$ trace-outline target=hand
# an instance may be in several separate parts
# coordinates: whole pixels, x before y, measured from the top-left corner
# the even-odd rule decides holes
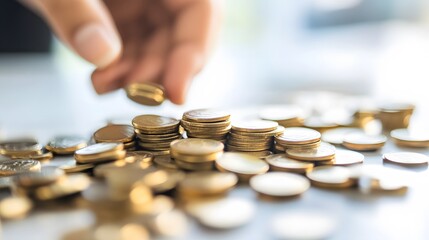
[[[155,82],[163,84],[171,101],[177,104],[182,104],[185,100],[186,93],[191,80],[195,74],[199,72],[206,60],[218,29],[220,8],[217,0],[107,0],[103,2],[99,0],[23,0],[26,4],[42,15],[50,25],[59,38],[79,55],[98,67],[92,74],[92,80],[95,90],[100,94],[109,92],[134,82]]]

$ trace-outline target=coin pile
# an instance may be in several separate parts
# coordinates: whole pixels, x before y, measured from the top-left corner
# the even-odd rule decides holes
[[[77,150],[74,155],[75,158],[78,163],[96,163],[101,162],[112,161],[122,159],[126,156],[126,152],[122,143],[95,143],[97,144],[90,145],[84,148]]]
[[[409,124],[412,115],[414,111],[415,106],[411,104],[405,103],[389,103],[383,105],[379,107],[379,112],[377,116],[380,120],[383,126],[383,130],[388,132],[395,129],[403,128],[407,128]]]
[[[159,152],[160,151],[169,151],[170,147],[170,143],[175,140],[181,138],[181,134],[179,133],[179,129],[180,121],[176,119],[157,115],[151,115],[142,115],[135,117],[132,121],[133,126],[134,126],[138,141],[138,144],[143,150]]]
[[[275,121],[276,122],[281,126],[286,127],[298,127],[303,126],[304,122],[304,114],[302,109],[297,106],[291,105],[285,105],[281,106],[277,106],[273,107],[265,108],[259,112],[259,117],[263,120]]]
[[[230,115],[229,113],[220,110],[210,109],[196,109],[184,113],[181,121],[181,125],[185,130],[188,138],[194,138],[211,139],[220,141],[225,142],[227,135],[231,128]]]
[[[152,106],[157,106],[161,104],[165,101],[166,98],[165,91],[164,87],[158,84],[152,83],[134,83],[125,87],[125,90],[128,98],[135,102],[143,105]]]
[[[136,147],[134,139],[135,139],[135,135],[133,126],[129,125],[108,125],[106,126],[101,128],[96,131],[93,135],[93,137],[96,143],[109,143],[114,142],[123,144],[125,149],[131,151],[136,150]]]
[[[299,127],[293,127],[289,128],[285,128],[282,134],[275,137],[275,148],[276,152],[280,153],[284,153],[288,149],[314,149],[320,146],[321,140],[321,134],[317,131],[312,129]]]
[[[35,156],[43,154],[42,147],[36,140],[32,139],[15,139],[17,140],[12,140],[8,141],[0,142],[0,155],[3,155],[10,158],[30,158],[33,156]]]
[[[208,139],[189,138],[187,139],[183,139],[177,140],[171,143],[171,157],[174,158],[176,165],[180,168],[187,170],[196,171],[209,170],[213,169],[213,164],[215,160],[222,156],[224,148],[224,145],[219,141]]]
[[[278,126],[278,122],[263,120],[251,120],[249,121],[245,121],[233,123],[231,131],[228,138],[227,145],[227,150],[237,152],[244,152],[250,154],[254,154],[259,156],[260,153],[265,153],[271,149],[274,141],[274,137],[282,133],[284,128],[285,127]]]

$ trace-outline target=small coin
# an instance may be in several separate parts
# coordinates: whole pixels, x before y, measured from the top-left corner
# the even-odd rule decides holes
[[[194,217],[202,224],[208,227],[218,229],[227,229],[236,228],[244,225],[251,221],[255,214],[256,207],[253,203],[248,200],[239,198],[225,198],[223,199],[219,199],[195,202],[190,202],[186,207],[187,212]]]
[[[124,143],[131,142],[134,138],[135,135],[133,126],[127,125],[108,125],[102,128],[101,128],[94,133],[94,138],[97,143],[104,142],[119,142]]]
[[[143,105],[152,106],[157,106],[163,103],[166,99],[165,92],[164,88],[160,85],[159,84],[151,83],[145,82],[147,83],[135,83],[128,85],[125,89],[128,98],[135,102]]]
[[[237,176],[231,173],[223,173],[211,171],[205,172],[195,172],[187,174],[185,179],[182,180],[179,185],[179,190],[182,194],[195,195],[201,195],[205,196],[210,195],[218,195],[223,194],[230,190],[237,184],[238,180]]]
[[[333,145],[326,143],[321,143],[321,145],[316,149],[305,150],[299,149],[286,149],[286,155],[291,158],[294,159],[305,161],[323,161],[332,160],[335,156],[336,149]]]
[[[343,140],[343,146],[352,150],[363,151],[372,151],[377,150],[384,146],[385,143],[387,139],[384,135],[370,135],[362,133],[350,133],[345,136]]]
[[[9,197],[5,198],[0,201],[0,217],[6,219],[16,219],[23,218],[29,213],[33,206],[32,202],[27,198],[14,196],[15,197]]]
[[[192,110],[184,113],[182,118],[186,121],[198,122],[205,123],[226,121],[230,119],[230,114],[224,111],[215,109],[195,109],[197,110]]]
[[[180,122],[179,120],[172,118],[155,115],[148,114],[146,115],[142,115],[135,117],[132,121],[133,126],[138,129],[140,130],[140,132],[149,134],[152,132],[159,133],[163,134],[171,132],[178,132],[178,129]]]
[[[0,175],[4,176],[8,176],[26,172],[39,171],[41,167],[41,165],[39,161],[35,160],[6,160],[0,162]]]
[[[269,165],[264,161],[255,156],[247,154],[229,152],[225,152],[220,158],[216,159],[216,167],[221,171],[225,171],[234,173],[238,174],[239,178],[242,180],[246,180],[250,177],[256,175],[266,173],[269,169]]]
[[[0,142],[0,154],[10,156],[24,156],[38,154],[40,153],[42,148],[35,139],[17,139],[15,140]]]
[[[308,190],[310,186],[309,180],[304,177],[300,175],[290,173],[278,172],[272,172],[264,174],[255,176],[250,179],[250,185],[252,189],[261,194],[269,196],[278,197],[287,197],[296,196],[301,194]]]
[[[258,133],[264,132],[268,132],[276,130],[278,126],[278,123],[273,121],[261,120],[249,120],[251,121],[247,121],[237,122],[232,124],[232,131],[237,132],[260,132]]]
[[[322,166],[318,167],[314,167],[313,171],[307,173],[306,175],[315,186],[330,188],[347,188],[353,186],[355,182],[351,178],[351,171],[345,167],[333,166]]]
[[[323,141],[331,144],[340,145],[343,143],[343,140],[346,135],[353,132],[362,132],[362,130],[358,128],[340,127],[342,128],[337,128],[328,130],[324,132],[323,131],[322,138]]]
[[[364,159],[364,155],[358,152],[347,150],[336,150],[332,165],[337,166],[346,166],[350,165],[363,163]]]
[[[81,156],[92,155],[102,154],[103,153],[112,151],[123,150],[124,146],[122,143],[99,143],[91,145],[90,145],[84,148],[80,149],[75,152],[75,155]]]
[[[418,132],[414,131],[410,131],[407,129],[395,129],[390,132],[390,136],[392,137],[396,144],[401,146],[408,147],[420,147],[424,148],[429,147],[429,133],[420,131]]]
[[[296,127],[292,127],[290,128],[285,128],[284,132],[280,135],[276,137],[276,141],[287,144],[303,144],[312,143],[320,140],[321,136],[321,135],[318,131],[306,128]]]
[[[290,172],[301,173],[305,173],[312,170],[314,166],[314,164],[313,163],[294,160],[289,158],[284,154],[276,154],[269,156],[265,159],[269,164],[271,169],[273,170]]]
[[[184,139],[176,140],[171,143],[171,151],[173,151],[179,154],[186,155],[207,155],[223,151],[224,147],[224,145],[219,141],[209,139],[205,139],[187,138],[189,139]]]
[[[395,152],[393,153],[387,153],[383,154],[383,160],[390,162],[391,162],[404,165],[415,165],[428,164],[429,158],[428,156],[423,154],[411,152]]]
[[[53,139],[45,146],[47,150],[48,150],[56,154],[72,154],[77,150],[87,146],[87,140],[84,138],[77,136],[58,136]]]
[[[46,185],[53,183],[59,179],[61,177],[65,175],[64,171],[60,169],[55,167],[50,166],[52,167],[46,166],[48,167],[44,167],[38,172],[29,172],[18,174],[18,175],[14,177],[14,183],[19,186],[22,187],[28,188],[41,186]]]

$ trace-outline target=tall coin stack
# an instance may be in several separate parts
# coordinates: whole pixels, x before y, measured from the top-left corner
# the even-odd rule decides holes
[[[184,113],[181,121],[181,125],[186,131],[188,138],[194,138],[211,139],[220,141],[225,143],[227,135],[231,128],[230,115],[229,113],[223,111],[211,109],[198,109],[196,110],[192,110]]]
[[[144,150],[151,151],[170,151],[170,143],[175,140],[181,138],[179,131],[179,127],[180,121],[173,118],[156,115],[142,115],[135,117],[132,121],[133,126],[134,126],[138,141],[138,145]]]
[[[273,142],[274,136],[281,134],[284,128],[280,126],[279,127],[277,122],[262,120],[253,120],[249,121],[246,121],[235,123],[232,126],[231,132],[228,137],[227,148],[228,151],[241,152],[245,152],[250,154],[257,155],[262,152],[266,152],[270,150],[272,146]]]
[[[285,128],[283,133],[275,137],[275,151],[278,153],[284,153],[288,149],[313,149],[319,147],[321,142],[321,134],[317,131],[312,129],[299,127],[292,127],[290,128]]]
[[[190,138],[184,139],[177,140],[171,143],[171,157],[174,158],[176,165],[181,168],[187,170],[196,171],[200,171],[209,170],[213,169],[214,161],[219,158],[223,154],[224,146],[220,141],[209,139],[205,139]]]
[[[123,143],[125,150],[127,150],[131,151],[136,149],[134,128],[132,126],[128,125],[108,125],[96,131],[93,135],[93,137],[96,143],[105,143],[114,142]]]

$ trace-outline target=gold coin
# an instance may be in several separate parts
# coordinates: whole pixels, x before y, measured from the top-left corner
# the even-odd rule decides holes
[[[149,106],[157,106],[163,103],[166,98],[164,88],[160,85],[154,83],[150,83],[146,82],[147,83],[135,83],[128,85],[125,89],[128,98],[137,103]]]
[[[237,122],[232,124],[232,131],[235,132],[255,132],[260,133],[273,131],[277,129],[278,125],[278,123],[273,121],[261,120],[249,120],[251,121],[247,121]]]
[[[357,132],[363,132],[362,130],[358,128],[342,127],[341,128],[337,128],[325,131],[322,135],[322,140],[325,142],[336,145],[341,145],[345,136],[350,133]]]
[[[174,152],[171,153],[171,155],[174,159],[178,159],[185,162],[193,163],[210,162],[215,160],[220,157],[223,153],[222,151],[220,152],[218,152],[206,155],[196,155],[198,156],[192,155],[185,155]]]
[[[319,141],[321,137],[321,135],[318,131],[306,128],[297,127],[293,127],[291,128],[285,128],[284,132],[280,135],[276,136],[276,141],[282,144],[302,144],[313,143]]]
[[[134,138],[135,135],[133,127],[129,125],[108,125],[102,128],[101,128],[94,133],[94,139],[97,143],[104,142],[119,142],[124,143],[131,142]]]
[[[149,115],[142,115],[135,117],[132,121],[133,126],[138,129],[139,129],[141,133],[151,134],[152,133],[159,133],[163,134],[173,132],[178,132],[180,121],[176,119],[157,115],[153,115],[147,114]]]
[[[410,152],[396,152],[392,153],[387,153],[383,154],[383,160],[386,161],[404,165],[417,165],[428,164],[429,157],[426,155],[418,153]]]
[[[19,197],[13,196],[15,197],[9,197],[5,198],[0,201],[0,217],[4,219],[18,219],[23,218],[29,213],[33,206],[32,202],[27,198],[23,197]]]
[[[346,150],[336,150],[335,154],[335,158],[333,160],[332,165],[337,166],[347,166],[355,164],[359,164],[363,163],[364,159],[364,155],[358,152]]]
[[[270,156],[269,156],[265,159],[270,166],[271,169],[277,171],[282,171],[298,173],[305,173],[311,171],[315,165],[312,163],[299,161],[288,158],[285,154],[275,154]]]
[[[84,174],[73,174],[66,177],[61,178],[60,180],[53,184],[46,186],[40,187],[35,190],[35,197],[40,200],[50,200],[59,198],[71,195],[82,191],[88,187],[90,183],[90,179]]]
[[[352,150],[365,151],[372,151],[377,150],[384,146],[384,145],[386,141],[387,140],[385,136],[381,135],[371,135],[360,133],[350,133],[345,136],[343,140],[343,146]]]
[[[321,143],[321,145],[316,149],[305,150],[299,149],[286,149],[286,155],[291,158],[293,159],[305,161],[325,161],[333,159],[335,155],[336,150],[334,146],[327,143]]]
[[[223,151],[224,147],[224,145],[220,142],[215,140],[207,139],[201,139],[189,138],[191,139],[186,139],[176,140],[171,143],[171,151],[179,154],[186,155],[207,155]]]
[[[252,151],[256,151],[256,152],[268,150],[270,149],[270,145],[262,146],[251,146],[251,145],[247,147],[243,147],[231,145],[227,145],[227,150],[230,151],[234,152],[238,151],[238,152],[242,151],[247,152],[247,151],[251,152]]]
[[[177,166],[175,161],[169,156],[171,155],[161,155],[159,156],[155,156],[153,161],[157,164],[156,165],[162,168],[164,168],[176,170],[178,169],[178,166]]]
[[[155,157],[160,156],[170,155],[170,150],[164,150],[160,151],[146,151],[149,152]]]
[[[205,162],[191,163],[183,161],[182,161],[179,159],[175,159],[175,162],[178,167],[185,170],[194,171],[209,171],[213,169],[213,162]]]
[[[53,157],[53,156],[52,152],[45,152],[45,153],[34,155],[32,155],[28,156],[29,159],[41,161],[48,161],[52,159]]]
[[[347,188],[352,186],[356,183],[351,179],[351,171],[345,167],[333,166],[323,166],[319,167],[315,167],[312,171],[307,173],[306,175],[315,186],[331,188]]]
[[[199,122],[203,123],[212,122],[216,122],[225,121],[229,120],[230,116],[230,114],[226,112],[221,110],[211,109],[195,109],[197,110],[192,110],[184,113],[182,118],[186,121]]]
[[[145,149],[169,149],[171,141],[163,142],[149,143],[151,142],[144,142],[138,141],[138,145]]]
[[[84,148],[77,150],[75,153],[76,156],[88,156],[100,154],[108,152],[112,152],[122,150],[124,149],[124,145],[121,143],[98,143],[96,144],[90,145]]]
[[[208,122],[210,123],[204,122],[199,122],[189,121],[182,119],[181,122],[181,126],[183,126],[185,128],[221,128],[219,129],[227,128],[231,124],[230,120],[223,121],[217,122]]]
[[[231,173],[222,173],[211,171],[207,172],[195,172],[187,174],[185,178],[180,182],[179,186],[179,190],[182,194],[199,195],[218,195],[223,194],[230,190],[237,184],[238,180],[237,176]]]
[[[218,229],[230,229],[239,227],[244,225],[251,221],[255,214],[256,210],[255,204],[246,199],[236,198],[223,198],[219,199],[200,201],[192,201],[186,205],[186,209],[189,214],[194,217],[203,225],[211,228]]]
[[[65,175],[64,171],[60,169],[55,167],[50,167],[49,166],[41,168],[40,172],[29,172],[18,174],[18,175],[14,177],[14,182],[17,186],[27,188],[36,187],[46,185],[53,183],[59,179],[61,177]]]
[[[252,155],[239,153],[226,152],[220,158],[216,159],[216,167],[221,171],[225,171],[234,173],[238,174],[239,178],[242,180],[246,180],[250,177],[256,175],[266,173],[269,169],[269,165],[264,161],[259,159],[259,158]]]
[[[250,132],[238,131],[233,132],[233,131],[230,132],[230,136],[239,139],[247,138],[258,139],[267,138],[271,139],[271,137],[281,135],[283,132],[285,128],[282,126],[278,126],[277,128],[271,131],[265,132]]]
[[[4,176],[8,176],[17,174],[27,172],[39,171],[41,169],[41,165],[39,161],[35,160],[5,160],[0,162],[0,175]]]
[[[72,160],[67,163],[60,166],[58,167],[63,170],[67,173],[74,173],[83,172],[94,168],[95,166],[96,165],[89,163],[83,164],[79,164],[74,160]]]
[[[59,136],[49,141],[49,142],[45,147],[47,148],[46,149],[56,154],[72,154],[77,150],[87,146],[87,140],[83,138],[76,136]]]
[[[299,195],[303,193],[309,189],[310,185],[309,180],[304,177],[300,175],[290,173],[278,172],[272,172],[264,174],[255,176],[251,178],[249,183],[251,188],[257,192],[264,195],[276,197],[290,197]]]
[[[420,148],[418,147],[424,148],[429,147],[429,133],[425,133],[413,131],[414,132],[407,130],[409,129],[395,129],[390,132],[390,135],[393,139],[396,144],[400,146],[409,147],[415,147]]]
[[[22,156],[26,156],[31,155],[40,154],[42,148],[35,139],[17,139],[15,140],[0,142],[0,154],[10,156],[15,156],[17,157]]]
[[[126,150],[117,150],[117,151],[101,153],[96,155],[75,155],[75,158],[78,163],[93,163],[100,162],[111,161],[120,159],[124,159],[126,155]]]

